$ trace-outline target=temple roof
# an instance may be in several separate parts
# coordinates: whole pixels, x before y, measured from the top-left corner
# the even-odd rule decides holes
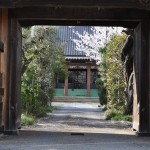
[[[77,51],[75,48],[75,43],[71,40],[75,39],[79,39],[79,37],[73,32],[77,32],[82,35],[83,35],[85,31],[91,34],[94,32],[91,30],[91,26],[71,26],[73,27],[67,26],[58,26],[58,34],[60,42],[65,44],[65,46],[64,55],[69,59],[80,59],[78,60],[85,59],[83,60],[87,59],[91,59],[88,57],[86,57],[85,53],[81,51]]]

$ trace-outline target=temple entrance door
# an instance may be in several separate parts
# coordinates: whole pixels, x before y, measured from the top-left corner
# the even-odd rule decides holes
[[[86,87],[87,89],[86,85],[87,79],[86,74],[86,70],[71,70],[69,71],[68,86],[69,84],[68,91],[68,96],[86,96],[86,90],[87,92]]]

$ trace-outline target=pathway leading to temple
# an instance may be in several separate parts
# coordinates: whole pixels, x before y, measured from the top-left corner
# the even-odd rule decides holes
[[[19,136],[7,136],[0,138],[0,150],[125,150],[123,149],[130,150],[149,150],[150,146],[150,137],[137,137],[132,133],[130,128],[130,124],[126,122],[113,122],[104,120],[104,115],[100,108],[98,107],[98,103],[72,103],[60,102],[56,102],[52,104],[56,107],[52,114],[50,112],[47,117],[39,119],[34,126],[27,127],[23,127],[20,132]]]
[[[118,121],[111,121],[105,120],[105,117],[103,111],[102,113],[102,108],[98,107],[99,103],[95,102],[82,102],[77,101],[79,102],[53,102],[52,105],[53,105],[55,109],[54,109],[53,113],[48,113],[47,117],[42,118],[38,120],[34,126],[26,127],[24,129],[35,130],[49,131],[56,132],[70,132],[89,133],[108,133],[127,134],[134,134],[131,130],[132,125],[130,122]]]

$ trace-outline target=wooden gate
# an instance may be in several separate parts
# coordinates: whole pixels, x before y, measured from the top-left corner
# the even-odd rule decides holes
[[[11,134],[15,133],[17,129],[20,125],[20,115],[21,110],[20,103],[21,103],[20,96],[20,82],[21,64],[20,60],[21,50],[21,28],[18,22],[18,20],[25,26],[37,24],[44,24],[49,25],[55,24],[62,25],[65,21],[67,26],[68,24],[75,25],[108,25],[121,26],[131,28],[135,28],[134,63],[134,108],[134,128],[141,133],[145,133],[150,134],[150,65],[150,5],[150,0],[139,0],[135,1],[131,0],[124,0],[124,2],[120,1],[106,0],[106,3],[102,0],[89,0],[82,2],[70,0],[71,1],[66,0],[62,1],[57,0],[53,1],[41,0],[36,1],[34,0],[17,0],[2,0],[1,5],[4,7],[0,9],[0,41],[3,41],[4,45],[4,51],[3,55],[0,59],[1,64],[0,67],[0,80],[3,76],[3,81],[0,85],[0,127],[2,127],[3,121],[6,134]],[[3,103],[2,104],[1,96],[3,93],[2,85],[4,89]],[[4,111],[1,111],[2,106]]]

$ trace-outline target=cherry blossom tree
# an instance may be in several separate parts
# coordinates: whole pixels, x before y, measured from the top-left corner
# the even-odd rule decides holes
[[[75,44],[75,49],[78,51],[82,51],[86,54],[85,55],[97,61],[97,65],[98,64],[101,62],[100,49],[102,49],[107,43],[111,36],[111,35],[116,34],[120,34],[123,29],[124,28],[118,27],[96,27],[92,26],[91,29],[92,32],[90,33],[86,31],[83,32],[83,34],[79,33],[79,32],[74,30],[74,33],[78,38],[72,40]]]

